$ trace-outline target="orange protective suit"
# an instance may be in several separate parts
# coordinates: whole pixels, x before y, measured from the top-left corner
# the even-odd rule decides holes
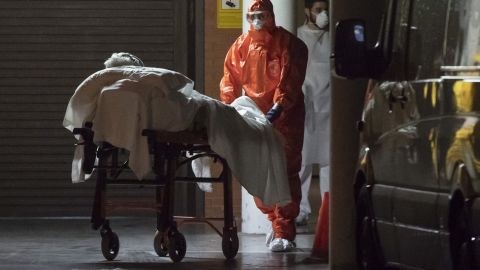
[[[256,102],[258,107],[265,113],[277,102],[284,110],[274,123],[274,127],[285,137],[285,150],[287,161],[287,170],[292,202],[282,207],[264,205],[259,199],[255,198],[256,205],[263,213],[267,214],[275,234],[274,238],[282,238],[293,241],[296,235],[295,223],[294,219],[299,214],[299,204],[301,200],[301,185],[298,173],[301,165],[301,152],[303,143],[304,121],[305,113],[303,92],[301,88],[305,77],[308,54],[308,50],[305,44],[298,38],[281,27],[277,27],[275,23],[272,3],[268,0],[255,0],[249,8],[248,12],[268,11],[270,15],[261,29],[257,31],[251,26],[249,32],[240,36],[229,49],[224,64],[224,75],[220,84],[220,97],[223,102],[229,104],[242,94],[242,88],[246,95]]]

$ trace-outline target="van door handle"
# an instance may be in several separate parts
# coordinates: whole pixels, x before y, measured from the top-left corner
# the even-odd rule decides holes
[[[418,27],[413,25],[410,25],[410,30],[414,30],[414,31],[418,30]],[[406,23],[401,23],[400,26],[402,28],[408,28],[408,24]]]
[[[393,109],[393,104],[397,102],[399,102],[402,109],[404,109],[405,105],[408,101],[408,97],[403,93],[405,91],[402,91],[402,94],[397,96],[390,93],[389,98],[389,113],[392,113]]]

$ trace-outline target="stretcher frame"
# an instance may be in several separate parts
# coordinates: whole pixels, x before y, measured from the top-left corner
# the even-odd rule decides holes
[[[112,231],[107,216],[114,210],[122,208],[133,209],[151,209],[157,213],[157,231],[154,238],[154,248],[158,256],[169,256],[173,262],[180,262],[185,256],[187,247],[185,237],[177,228],[185,223],[195,222],[205,223],[222,237],[222,251],[227,259],[233,259],[238,251],[239,243],[235,221],[233,214],[232,189],[232,175],[226,160],[211,150],[205,131],[197,132],[188,131],[174,132],[151,130],[143,130],[142,135],[147,137],[149,147],[149,151],[153,158],[153,171],[155,176],[155,180],[129,180],[117,179],[123,170],[128,167],[128,160],[119,165],[118,154],[119,148],[105,142],[96,145],[93,141],[94,134],[91,123],[86,123],[83,128],[74,128],[73,133],[82,137],[83,141],[77,144],[84,145],[83,171],[88,174],[96,170],[96,180],[94,200],[92,210],[91,223],[94,230],[100,229],[102,254],[108,260],[112,260],[117,256],[119,249],[119,239],[117,234]],[[222,183],[224,195],[224,218],[206,218],[177,216],[173,216],[174,202],[175,182],[199,182]],[[108,185],[129,185],[142,187],[150,186],[155,188],[155,202],[151,203],[139,202],[132,202],[116,204],[107,199],[107,189]],[[222,164],[222,171],[218,177],[202,177],[176,176],[177,169],[200,157],[211,157]],[[224,220],[223,232],[219,231],[210,221],[217,221]],[[97,158],[97,165],[94,164]]]

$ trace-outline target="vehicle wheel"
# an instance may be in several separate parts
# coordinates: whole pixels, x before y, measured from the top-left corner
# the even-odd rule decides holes
[[[224,256],[228,259],[233,259],[236,255],[238,253],[239,245],[239,241],[236,228],[228,229],[224,228],[223,232],[222,243],[222,249]]]
[[[383,270],[384,266],[383,257],[380,250],[377,239],[372,216],[368,193],[366,187],[362,187],[358,195],[356,206],[357,211],[356,222],[356,230],[357,268],[361,270]]]
[[[453,270],[467,270],[474,269],[472,243],[468,240],[470,239],[469,234],[470,215],[466,206],[464,206],[455,217],[453,217],[449,225],[450,231],[450,249],[453,266]]]
[[[157,231],[154,238],[154,249],[157,255],[161,257],[166,257],[168,253],[168,245],[166,239],[162,233],[160,233],[157,229]]]
[[[176,231],[177,232],[169,233],[168,244],[168,253],[172,261],[177,262],[181,261],[184,257],[186,253],[186,241],[184,236],[180,232]]]
[[[101,247],[103,256],[108,260],[110,261],[114,259],[117,255],[119,251],[119,239],[116,233],[109,231],[102,235]]]

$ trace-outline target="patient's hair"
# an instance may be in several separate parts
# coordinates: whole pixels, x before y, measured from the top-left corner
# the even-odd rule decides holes
[[[120,52],[118,53],[113,53],[104,63],[104,64],[106,68],[122,66],[127,65],[140,66],[144,66],[144,63],[137,57],[132,54],[124,52]]]

